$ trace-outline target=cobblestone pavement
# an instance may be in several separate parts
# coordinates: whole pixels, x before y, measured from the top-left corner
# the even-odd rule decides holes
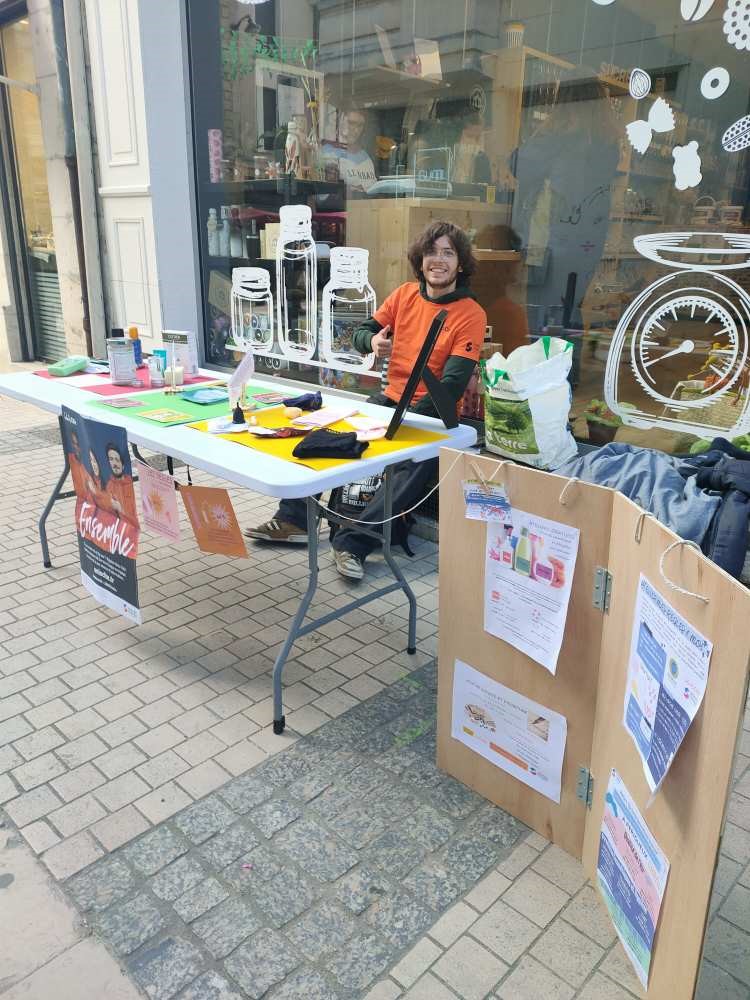
[[[405,655],[406,608],[395,594],[302,640],[286,671],[285,706],[289,728],[282,739],[271,733],[270,669],[305,578],[305,551],[253,547],[249,561],[203,555],[188,530],[176,546],[144,533],[138,565],[145,625],[136,627],[99,606],[80,588],[71,502],[58,503],[48,519],[54,568],[42,571],[35,522],[61,466],[54,421],[32,408],[0,400],[2,427],[0,513],[0,803],[13,824],[145,993],[154,999],[237,1000],[241,997],[441,1000],[452,998],[627,1000],[641,991],[593,891],[575,860],[436,770],[434,763],[434,661],[437,627],[436,546],[419,541],[415,559],[401,562],[420,599],[419,655]],[[750,997],[750,723],[746,718],[713,901],[700,999]],[[348,589],[322,553],[319,613],[344,604]],[[230,491],[241,523],[266,519],[273,502],[236,489]],[[376,559],[369,568],[374,580],[385,571]]]

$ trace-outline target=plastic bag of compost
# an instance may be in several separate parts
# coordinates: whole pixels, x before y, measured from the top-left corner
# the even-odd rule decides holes
[[[567,378],[573,358],[573,345],[564,339],[543,336],[534,343],[517,348],[507,358],[498,353],[482,364],[482,376],[485,389],[485,439],[487,449],[495,454],[515,459],[537,468],[554,469],[576,455],[577,447],[567,425],[572,393]]]

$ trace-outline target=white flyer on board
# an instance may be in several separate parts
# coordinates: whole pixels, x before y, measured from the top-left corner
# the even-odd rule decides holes
[[[561,776],[567,733],[567,723],[565,717],[494,681],[460,660],[456,660],[454,669],[451,735],[496,766],[548,798],[559,803],[561,794]]]
[[[704,698],[713,643],[691,626],[654,588],[641,573],[639,580],[632,633],[627,685],[625,693],[623,723],[635,743],[642,760],[643,770],[650,789],[654,793],[661,784]]]
[[[579,529],[522,511],[514,507],[512,511],[512,523],[488,522],[486,547],[484,629],[514,646],[554,674],[563,638],[579,542]]]

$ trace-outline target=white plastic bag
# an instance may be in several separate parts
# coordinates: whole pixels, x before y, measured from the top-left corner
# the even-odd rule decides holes
[[[544,336],[532,344],[517,348],[506,358],[498,352],[481,367],[485,389],[485,439],[487,449],[496,454],[515,459],[537,468],[554,469],[576,455],[577,447],[567,425],[572,394],[567,378],[572,363],[573,345],[563,339]]]

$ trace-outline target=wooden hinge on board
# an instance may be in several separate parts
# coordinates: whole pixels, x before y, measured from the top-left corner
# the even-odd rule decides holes
[[[594,780],[588,768],[583,766],[579,766],[576,790],[576,797],[580,800],[590,809],[592,805]]]
[[[609,612],[613,582],[613,575],[604,567],[596,567],[594,578],[593,599],[593,606],[598,609],[604,612]]]

